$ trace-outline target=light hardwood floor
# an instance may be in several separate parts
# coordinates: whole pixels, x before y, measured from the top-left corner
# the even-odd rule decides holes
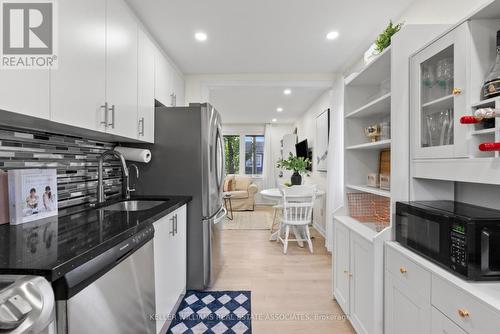
[[[252,312],[254,317],[252,323],[254,334],[293,334],[297,333],[320,334],[329,334],[336,333],[340,334],[355,333],[336,302],[332,299],[331,266],[331,257],[324,247],[324,239],[314,231],[314,254],[310,254],[306,248],[299,248],[297,243],[290,243],[288,253],[284,256],[282,245],[276,242],[269,241],[269,231],[246,230],[225,230],[223,240],[225,259],[225,264],[217,281],[212,290],[250,290],[252,294]],[[331,318],[327,320],[306,320],[310,318],[323,315]],[[279,317],[287,317],[288,320],[269,320],[274,318],[283,319]]]

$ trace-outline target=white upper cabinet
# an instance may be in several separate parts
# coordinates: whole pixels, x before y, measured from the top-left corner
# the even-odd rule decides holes
[[[108,104],[107,123],[107,132],[126,137],[136,137],[137,133],[138,73],[138,26],[135,18],[125,3],[121,0],[107,0],[106,41],[106,100]]]
[[[138,139],[150,142],[154,142],[154,112],[155,104],[154,100],[155,94],[155,47],[153,43],[142,29],[139,29],[138,34],[138,118],[137,122],[138,128],[137,132],[138,136]]]
[[[166,106],[184,105],[184,78],[156,46],[145,31],[139,29],[138,20],[123,0],[75,0],[60,2],[58,8],[58,68],[49,70],[0,70],[0,110],[12,112],[53,121],[62,124],[88,130],[107,133],[126,139],[154,142],[154,114],[155,98]]]
[[[172,106],[172,102],[173,98],[172,93],[172,77],[174,70],[171,66],[169,62],[161,52],[160,50],[156,49],[155,56],[155,99],[165,106]]]
[[[49,70],[36,70],[11,69],[7,70],[0,70],[0,110],[4,110],[44,119],[49,119],[50,115],[49,108]]]
[[[412,94],[411,101],[413,152],[413,158],[417,159],[426,158],[454,158],[467,156],[466,133],[466,128],[460,124],[460,117],[466,114],[467,98],[467,50],[466,46],[467,30],[466,22],[440,38],[422,50],[412,58],[411,87]]]
[[[174,102],[175,106],[184,106],[185,104],[184,90],[185,90],[184,84],[185,84],[184,80],[183,75],[176,70],[175,71],[174,69],[172,78],[173,82],[172,87],[173,85],[173,94]]]
[[[184,99],[184,80],[183,76],[170,62],[163,54],[160,50],[156,49],[155,58],[155,99],[165,106],[169,107],[178,106],[182,106],[185,104]]]
[[[106,3],[101,0],[76,0],[72,1],[61,1],[58,6],[59,10],[59,59],[58,68],[50,71],[51,120],[61,123],[84,128],[105,131],[105,125],[100,123],[104,119],[105,111],[103,107],[106,99],[105,93],[106,25],[105,9]]]

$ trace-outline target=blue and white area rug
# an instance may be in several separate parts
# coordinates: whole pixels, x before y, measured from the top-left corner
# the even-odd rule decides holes
[[[173,334],[251,334],[251,291],[188,291],[180,305],[167,333]]]

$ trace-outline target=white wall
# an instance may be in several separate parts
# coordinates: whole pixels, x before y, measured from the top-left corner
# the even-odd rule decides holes
[[[316,117],[327,109],[332,109],[332,102],[333,90],[329,90],[318,98],[297,122],[295,125],[299,142],[303,140],[307,139],[309,147],[313,149],[313,161],[316,161],[316,152],[315,148],[316,134]],[[314,225],[318,231],[324,235],[326,235],[326,195],[317,200],[314,210]],[[313,172],[305,178],[304,182],[317,185],[319,190],[320,189],[326,192],[328,191],[327,173],[318,171],[316,165],[313,163]],[[330,118],[331,119],[333,115],[331,113]]]

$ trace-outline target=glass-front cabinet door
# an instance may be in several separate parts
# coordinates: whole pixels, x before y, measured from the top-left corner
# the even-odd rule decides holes
[[[410,92],[411,96],[411,126],[413,153],[413,159],[465,157],[467,152],[465,128],[459,124],[460,117],[465,114],[467,92],[465,87],[466,79],[466,26],[462,25],[439,39],[412,57],[411,69],[412,67]]]

